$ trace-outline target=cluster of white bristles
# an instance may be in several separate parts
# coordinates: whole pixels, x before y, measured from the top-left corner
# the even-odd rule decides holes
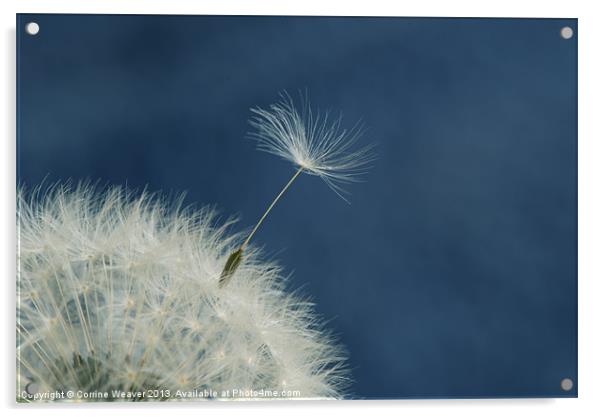
[[[344,185],[349,183],[358,182],[363,174],[367,172],[371,163],[375,160],[374,145],[372,144],[362,147],[356,147],[357,143],[363,132],[362,124],[358,123],[348,129],[342,127],[342,115],[332,117],[328,112],[321,113],[313,111],[307,96],[301,93],[299,111],[291,97],[283,91],[279,101],[264,109],[258,107],[250,109],[255,116],[249,122],[256,129],[248,135],[257,140],[258,149],[278,156],[301,168],[305,173],[319,177],[338,195],[346,201]]]
[[[227,257],[241,242],[241,236],[229,233],[230,222],[219,224],[212,209],[187,210],[147,194],[135,195],[124,189],[112,188],[101,192],[90,186],[56,186],[44,192],[18,193],[18,310],[17,315],[18,395],[25,391],[50,392],[57,390],[91,391],[160,389],[170,390],[173,400],[176,391],[211,390],[220,394],[227,390],[276,390],[301,398],[340,397],[347,380],[341,351],[314,315],[311,302],[285,291],[281,269],[275,264],[261,259],[257,249],[249,246],[234,278],[226,288],[219,288],[218,280]]]

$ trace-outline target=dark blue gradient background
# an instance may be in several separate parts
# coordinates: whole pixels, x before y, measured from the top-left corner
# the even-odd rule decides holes
[[[351,206],[343,202],[316,177],[302,176],[274,211],[254,240],[292,272],[291,286],[313,297],[319,311],[349,350],[354,382],[350,390],[355,398],[576,396],[576,387],[567,393],[560,389],[561,378],[577,379],[577,39],[563,40],[558,31],[567,24],[577,32],[576,19],[495,19],[18,15],[18,180],[29,185],[68,179],[89,179],[171,192],[188,191],[186,203],[216,205],[225,216],[240,214],[239,231],[252,225],[293,171],[292,165],[254,149],[254,143],[245,137],[250,106],[271,104],[281,90],[307,89],[315,106],[343,111],[348,126],[361,118],[369,128],[363,142],[377,142],[379,157],[365,182],[351,186]],[[33,19],[41,25],[38,36],[25,35],[23,26]]]

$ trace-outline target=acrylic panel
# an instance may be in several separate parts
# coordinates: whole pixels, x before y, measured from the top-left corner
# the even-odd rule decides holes
[[[368,399],[526,397],[577,397],[577,19],[100,15],[21,14],[17,16],[17,176],[18,188],[17,401],[327,398]],[[257,223],[282,189],[286,189],[262,222]]]

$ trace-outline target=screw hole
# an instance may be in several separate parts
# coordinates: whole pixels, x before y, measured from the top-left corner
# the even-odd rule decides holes
[[[39,25],[35,22],[29,22],[25,27],[25,31],[30,35],[37,35],[40,29]]]
[[[563,378],[560,385],[563,391],[568,391],[572,390],[573,386],[573,381],[569,378]]]
[[[573,36],[573,30],[571,27],[567,26],[561,29],[560,34],[563,39],[571,39]]]
[[[33,382],[30,382],[26,385],[25,390],[28,394],[33,395],[37,393],[38,393],[38,387],[36,383],[32,381]]]

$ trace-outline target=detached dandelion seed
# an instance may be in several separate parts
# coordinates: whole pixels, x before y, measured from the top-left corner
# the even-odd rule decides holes
[[[301,111],[296,109],[292,98],[285,92],[280,95],[281,100],[266,109],[254,108],[250,111],[255,115],[249,122],[256,130],[248,135],[258,141],[258,149],[278,156],[296,165],[295,173],[273,200],[237,251],[230,255],[220,276],[219,286],[223,287],[228,284],[243,258],[244,250],[267,216],[279,200],[301,173],[305,173],[319,177],[340,197],[346,201],[347,191],[342,187],[346,184],[359,181],[361,175],[365,173],[374,159],[373,144],[355,150],[355,146],[363,131],[361,124],[357,123],[348,130],[342,127],[342,116],[332,118],[329,113],[314,113],[306,96],[301,95]]]

